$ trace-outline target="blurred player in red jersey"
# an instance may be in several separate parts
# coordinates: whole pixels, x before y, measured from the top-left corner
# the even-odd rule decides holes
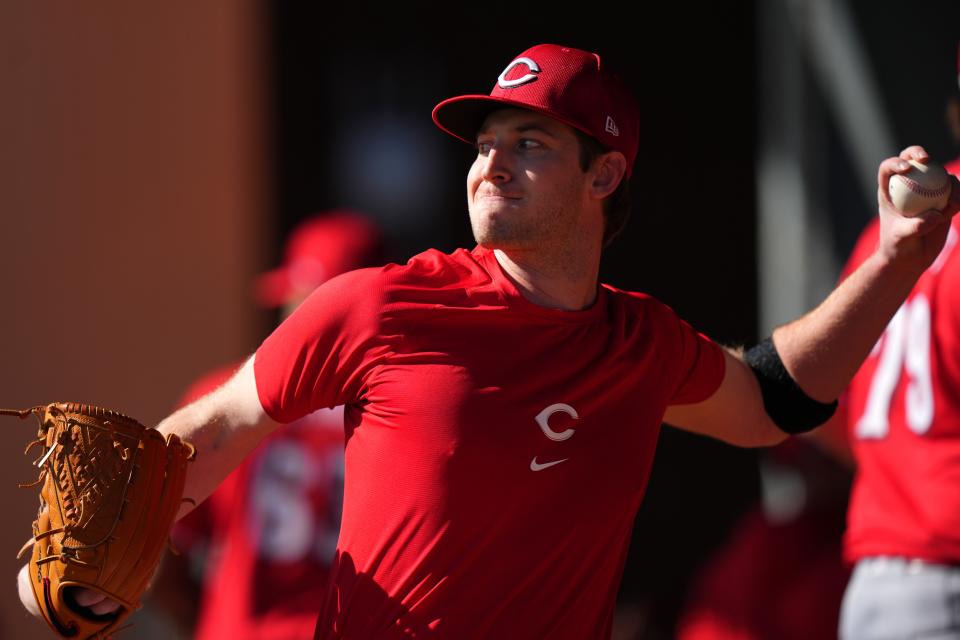
[[[918,281],[848,388],[846,423],[857,466],[848,515],[844,554],[856,567],[844,598],[840,630],[843,640],[898,638],[960,639],[960,246],[960,221],[954,220],[942,252]],[[875,220],[861,235],[843,274],[851,274],[876,248],[880,231]],[[948,120],[956,141],[960,143],[960,101],[955,94],[948,108]],[[945,167],[954,175],[960,174],[960,157]],[[960,57],[958,53],[958,86],[960,82]]]
[[[850,481],[850,469],[814,444],[795,438],[765,452],[761,460],[761,476],[764,498],[744,515],[714,556],[705,564],[692,583],[677,627],[676,640],[793,640],[828,639],[835,636],[840,612],[840,604],[849,573],[842,560],[841,540]]]
[[[431,249],[400,265],[354,271],[326,282],[287,319],[224,386],[162,421],[159,430],[184,435],[200,452],[189,472],[185,494],[202,501],[264,436],[323,407],[345,405],[345,490],[341,532],[315,635],[319,638],[607,638],[633,523],[643,497],[662,421],[744,446],[772,444],[820,424],[921,272],[940,251],[951,217],[960,206],[960,188],[944,212],[906,219],[892,210],[886,192],[888,180],[924,151],[914,146],[879,165],[878,210],[884,222],[879,249],[819,307],[745,353],[721,348],[652,297],[599,284],[600,255],[626,221],[629,177],[639,149],[640,111],[627,89],[596,53],[554,45],[537,45],[504,67],[489,95],[462,96],[441,102],[433,118],[444,131],[476,146],[477,154],[467,176],[468,212],[478,247],[447,254]],[[82,592],[76,597],[97,614],[118,606],[98,593]]]
[[[960,504],[960,400],[960,344],[957,337],[960,317],[955,310],[960,292],[951,280],[960,276],[960,261],[952,256],[960,228],[955,220],[940,257],[923,275],[849,387],[845,403],[832,421],[816,433],[816,441],[845,464],[859,465],[845,543],[846,560],[859,566],[848,591],[841,629],[843,639],[960,638],[960,568]],[[839,614],[844,573],[839,566],[841,551],[833,514],[838,506],[833,490],[844,485],[834,469],[821,461],[822,468],[803,473],[808,480],[822,481],[826,470],[834,485],[824,484],[820,507],[786,523],[775,524],[758,509],[746,516],[728,543],[699,578],[679,627],[679,640],[746,640],[832,637]],[[861,236],[842,277],[852,272],[876,247],[880,221],[874,220]],[[960,143],[960,93],[948,101],[947,120],[955,141]],[[960,173],[959,158],[945,167],[954,175]]]
[[[294,640],[312,636],[338,536],[342,501],[343,443],[343,408],[319,409],[266,438],[242,465],[232,472],[208,500],[179,522],[173,534],[175,543],[187,556],[201,554],[205,561],[195,635],[198,640]],[[261,307],[280,308],[285,318],[318,286],[340,273],[375,264],[380,259],[381,237],[374,224],[359,214],[346,211],[331,211],[309,218],[297,226],[287,239],[281,267],[260,276],[254,283],[254,296]],[[212,372],[191,386],[181,401],[181,406],[194,402],[225,383],[241,363]],[[157,585],[161,590],[182,589],[187,585],[172,583]]]

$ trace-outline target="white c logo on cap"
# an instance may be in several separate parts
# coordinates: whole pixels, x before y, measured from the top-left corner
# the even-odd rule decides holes
[[[498,85],[502,88],[513,88],[530,82],[536,79],[541,70],[535,61],[526,57],[520,57],[509,64],[503,71],[498,78]],[[528,66],[529,71],[525,76],[508,81],[505,77],[514,67],[521,64]]]

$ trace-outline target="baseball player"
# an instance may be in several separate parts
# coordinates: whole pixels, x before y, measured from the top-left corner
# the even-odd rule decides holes
[[[179,522],[172,535],[177,548],[205,559],[200,600],[185,592],[186,567],[168,568],[154,584],[153,596],[161,592],[168,608],[199,609],[184,617],[197,618],[195,635],[197,639],[274,640],[310,637],[316,622],[316,604],[322,597],[339,530],[342,495],[343,445],[343,408],[318,410],[268,436],[204,503]],[[283,265],[258,277],[254,283],[255,299],[261,307],[282,309],[282,317],[288,316],[316,286],[342,273],[379,262],[382,244],[379,231],[369,219],[351,211],[329,211],[309,218],[294,227],[285,244]],[[212,371],[190,387],[179,405],[184,406],[210,393],[227,381],[242,363]]]
[[[524,52],[503,68],[490,95],[459,96],[438,104],[432,115],[441,129],[476,146],[477,154],[467,176],[468,210],[478,247],[446,254],[431,249],[400,265],[355,271],[324,283],[274,332],[226,385],[164,420],[158,429],[187,436],[200,451],[189,472],[185,495],[202,501],[265,435],[322,407],[345,405],[345,490],[341,531],[315,637],[584,638],[607,637],[634,517],[644,493],[661,421],[744,446],[772,444],[827,420],[841,392],[919,276],[939,252],[960,199],[954,196],[946,210],[907,219],[893,211],[885,194],[888,178],[924,152],[916,146],[880,164],[879,211],[883,224],[877,249],[821,306],[744,354],[722,349],[652,297],[597,284],[601,251],[624,222],[627,184],[639,146],[637,104],[597,54],[567,47],[540,44]],[[109,612],[111,602],[84,592],[82,605]]]
[[[744,512],[728,538],[702,568],[692,582],[673,637],[677,640],[804,640],[836,637],[842,596],[850,574],[842,559],[841,541],[851,474],[835,457],[801,438],[794,438],[765,452],[761,461],[761,478],[776,501],[760,500],[754,507]],[[775,484],[787,485],[791,490],[784,491]]]
[[[848,514],[848,526],[844,541],[846,558],[856,566],[844,598],[840,630],[843,640],[886,638],[960,639],[960,312],[957,307],[960,302],[960,226],[954,220],[942,252],[920,278],[851,383],[847,395],[846,423],[857,467]],[[874,221],[860,236],[843,274],[848,275],[868,259],[883,233]],[[953,128],[960,142],[960,110],[953,108]],[[960,175],[960,157],[945,167],[951,174]]]

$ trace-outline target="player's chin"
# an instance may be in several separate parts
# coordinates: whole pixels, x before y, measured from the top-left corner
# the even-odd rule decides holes
[[[472,220],[472,228],[475,240],[481,246],[488,249],[511,249],[517,244],[516,230],[509,224],[494,217],[485,218]]]

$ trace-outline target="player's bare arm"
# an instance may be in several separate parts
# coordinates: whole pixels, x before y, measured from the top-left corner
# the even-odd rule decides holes
[[[881,229],[877,250],[864,264],[839,285],[823,303],[806,315],[773,331],[772,340],[783,366],[804,393],[813,401],[828,403],[836,399],[851,379],[919,277],[938,255],[945,241],[951,218],[960,207],[960,188],[954,188],[943,212],[930,211],[908,218],[893,208],[888,192],[891,176],[911,170],[907,160],[927,161],[927,154],[920,146],[906,148],[899,157],[886,159],[880,166],[878,174],[878,200]],[[665,416],[666,423],[742,446],[763,446],[776,444],[788,435],[772,421],[765,409],[760,385],[740,353],[731,350],[726,353],[726,374],[718,390],[704,402],[670,407]]]
[[[226,477],[262,439],[279,425],[267,416],[260,403],[254,375],[254,358],[252,355],[230,380],[216,390],[170,415],[156,427],[162,434],[174,433],[188,439],[197,449],[197,460],[187,474],[184,496],[198,504],[207,498]],[[191,505],[185,502],[178,517],[190,512]]]
[[[725,350],[724,354],[726,370],[721,385],[707,400],[694,404],[674,405],[669,407],[663,419],[666,423],[689,431],[713,437],[735,445],[748,447],[774,445],[787,438],[787,434],[776,426],[766,414],[758,382],[750,368],[743,362],[741,354],[731,350]]]
[[[164,434],[175,433],[191,442],[197,449],[197,459],[188,471],[183,495],[194,502],[183,502],[178,518],[187,514],[192,507],[206,499],[226,477],[263,438],[279,425],[270,419],[261,408],[254,377],[254,357],[250,357],[232,378],[221,387],[193,403],[177,411],[161,422],[156,428]],[[96,615],[110,614],[120,608],[120,603],[93,590],[81,589],[76,596],[76,602]]]

